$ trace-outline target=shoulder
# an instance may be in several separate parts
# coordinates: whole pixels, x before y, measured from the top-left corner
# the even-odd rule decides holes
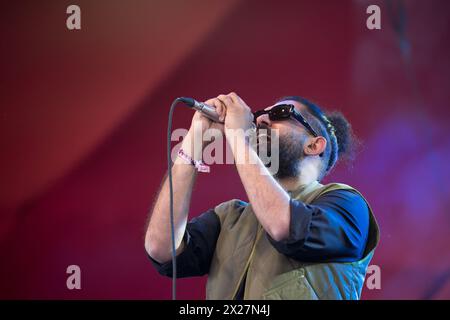
[[[331,184],[324,185],[317,197],[316,200],[319,200],[325,198],[333,198],[340,199],[344,201],[356,202],[363,205],[368,206],[367,200],[364,197],[358,190],[351,186],[346,184],[338,183],[329,183]]]
[[[366,200],[360,192],[354,188],[350,186],[342,184],[329,184],[312,203],[313,204],[323,208],[327,208],[334,212],[346,217],[347,220],[355,222],[355,221],[359,221],[365,228],[369,221],[370,206]]]
[[[236,219],[248,205],[248,203],[244,201],[237,199],[234,199],[227,201],[220,204],[215,207],[214,210],[217,216],[218,216],[221,223],[222,224],[224,223],[225,219]]]

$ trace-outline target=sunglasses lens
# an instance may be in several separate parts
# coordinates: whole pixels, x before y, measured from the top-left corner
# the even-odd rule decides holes
[[[291,113],[291,107],[289,106],[280,105],[280,106],[275,107],[269,111],[269,118],[272,120],[277,120],[286,119],[290,117]]]

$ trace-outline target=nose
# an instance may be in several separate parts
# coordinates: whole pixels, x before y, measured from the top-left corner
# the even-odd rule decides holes
[[[262,124],[266,126],[271,127],[272,122],[271,121],[268,114],[263,114],[256,119],[256,123],[257,127],[261,126]]]

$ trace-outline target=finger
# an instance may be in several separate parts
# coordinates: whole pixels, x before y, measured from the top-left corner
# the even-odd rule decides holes
[[[216,111],[219,116],[219,120],[222,121],[224,120],[226,112],[226,109],[222,102],[220,102],[217,104]]]
[[[224,121],[226,114],[226,107],[223,102],[219,99],[215,98],[214,100],[213,98],[213,105],[215,108],[217,113],[218,113],[220,121]]]
[[[219,115],[219,119],[220,121],[224,121],[227,113],[227,108],[223,102],[219,100],[220,102],[220,113],[218,113]]]
[[[235,92],[230,92],[228,95],[233,102],[234,105],[239,105],[245,107],[243,108],[251,112],[251,108],[247,105],[243,99],[238,96]]]
[[[215,98],[211,98],[213,99],[210,99],[204,102],[207,105],[215,108],[217,112],[220,112],[221,106],[221,104],[217,105],[216,101],[214,101],[218,99]]]
[[[207,105],[215,108],[217,113],[220,115],[224,112],[224,107],[222,103],[217,98],[213,98],[203,102]]]
[[[237,94],[234,92],[230,92],[227,96],[231,99],[233,103],[238,103]]]
[[[213,102],[212,106],[214,106],[216,110],[220,110],[222,113],[226,108],[226,107],[220,99],[214,98],[212,104]]]
[[[232,96],[235,101],[236,99],[236,103],[239,103],[245,106],[247,106],[247,104],[243,101],[244,100],[235,93],[233,92],[230,94],[231,98]]]
[[[212,121],[203,115],[201,112],[197,111],[194,114],[194,115],[191,122],[191,129],[197,123],[202,123],[203,121],[207,121],[209,123],[209,127],[211,125]]]
[[[203,102],[206,104],[211,105],[213,104],[213,100],[216,98],[212,98]]]
[[[217,99],[218,99],[223,102],[226,107],[231,107],[233,104],[233,100],[228,95],[224,95],[222,94],[217,97]]]

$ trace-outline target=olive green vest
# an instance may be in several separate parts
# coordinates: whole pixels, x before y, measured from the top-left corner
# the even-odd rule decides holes
[[[232,200],[216,206],[215,211],[221,221],[221,231],[217,241],[216,248],[211,264],[207,284],[207,299],[234,299],[246,273],[244,299],[359,299],[364,282],[367,268],[379,239],[379,231],[377,223],[369,206],[370,219],[368,240],[362,259],[358,261],[347,263],[304,263],[290,258],[278,252],[267,239],[266,233],[259,223],[250,205],[239,200]],[[358,191],[347,185],[334,183],[326,185],[322,185],[316,181],[290,194],[292,198],[308,204],[312,202],[321,195],[332,190],[343,189]]]

